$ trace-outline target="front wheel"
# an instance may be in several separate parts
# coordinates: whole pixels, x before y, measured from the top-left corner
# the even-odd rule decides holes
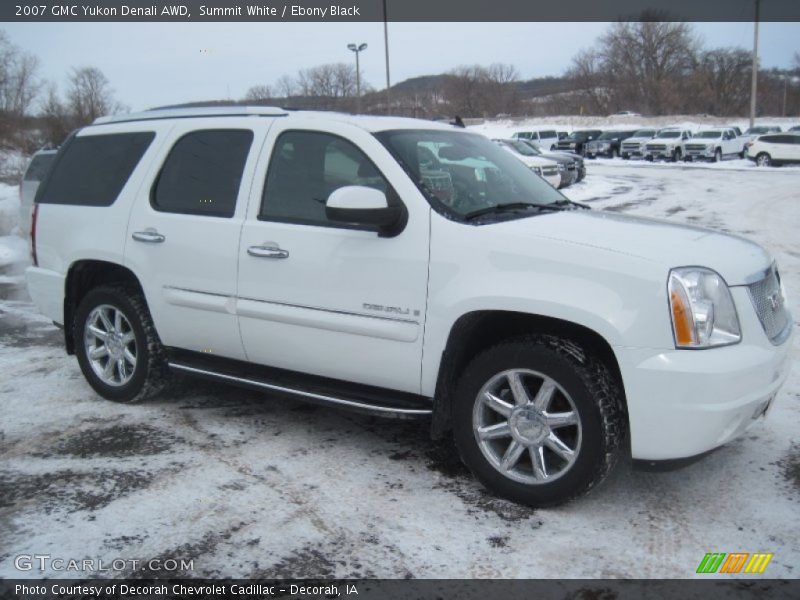
[[[528,506],[539,507],[561,504],[588,491],[606,477],[617,459],[625,433],[625,422],[620,393],[606,367],[569,341],[550,336],[532,336],[502,343],[483,352],[470,363],[458,383],[454,416],[454,436],[462,459],[483,485],[498,495]]]
[[[722,154],[720,149],[716,149],[714,155],[714,159],[713,157],[714,162],[721,162],[722,158]]]
[[[771,156],[767,153],[763,152],[756,155],[756,162],[757,166],[761,166],[763,167],[770,166],[772,161],[771,160]]]
[[[682,158],[682,152],[680,149],[676,149],[673,153],[673,162],[677,162],[681,160]]]
[[[139,291],[132,288],[112,286],[103,286],[91,290],[82,300],[76,311],[73,326],[75,350],[80,367],[87,381],[100,396],[113,401],[130,403],[144,400],[155,395],[165,387],[168,379],[168,370],[163,348],[157,335],[144,298]]]

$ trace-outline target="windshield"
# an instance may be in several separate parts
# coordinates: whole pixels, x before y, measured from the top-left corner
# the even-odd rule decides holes
[[[677,138],[681,136],[681,132],[680,131],[676,131],[672,130],[674,131],[660,131],[658,135],[659,138]]]
[[[638,130],[634,133],[632,137],[637,137],[635,138],[641,137],[646,138],[653,137],[655,133],[655,130],[643,129],[642,130]]]
[[[533,206],[549,205],[566,200],[563,196],[518,159],[492,141],[480,135],[463,132],[432,130],[396,130],[376,133],[376,137],[398,161],[435,208],[463,217],[476,211],[509,204],[521,204]]]
[[[520,141],[511,141],[499,140],[498,143],[511,148],[518,153],[525,156],[538,156],[539,153],[534,150],[529,143],[524,142]]]
[[[592,132],[584,131],[577,131],[569,134],[566,139],[571,141],[580,140],[586,139],[588,136],[592,135]]]
[[[718,131],[706,131],[698,133],[693,138],[710,139],[716,139],[722,136],[722,132]]]
[[[749,134],[759,134],[768,133],[770,130],[766,127],[754,127],[747,129],[746,133]]]
[[[618,132],[609,131],[601,134],[597,139],[600,140],[609,140],[620,137],[620,132]]]

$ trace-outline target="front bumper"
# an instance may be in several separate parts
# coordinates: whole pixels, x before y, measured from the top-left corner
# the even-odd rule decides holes
[[[651,149],[645,148],[643,151],[643,155],[646,159],[650,159],[657,160],[662,159],[666,160],[669,159],[671,160],[674,156],[676,149],[668,147],[664,149]]]
[[[627,398],[633,458],[639,460],[667,460],[691,457],[710,451],[734,439],[762,417],[772,405],[779,389],[788,376],[793,334],[777,346],[770,343],[755,313],[746,288],[734,287],[732,291],[739,315],[743,341],[735,345],[705,350],[686,350],[616,347],[615,351],[620,365]]]
[[[703,160],[713,160],[715,157],[715,149],[709,150],[705,149],[701,150],[689,149],[684,149],[683,154],[684,159]]]

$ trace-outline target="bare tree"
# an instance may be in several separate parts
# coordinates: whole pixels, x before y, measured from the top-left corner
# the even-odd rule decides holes
[[[297,85],[295,80],[290,75],[283,75],[275,82],[275,87],[279,96],[286,98],[288,98],[296,94],[297,90]]]
[[[44,134],[47,141],[56,145],[60,145],[75,127],[75,123],[67,108],[60,98],[55,84],[51,83],[48,86],[46,95],[41,105],[40,116],[42,117]]]
[[[695,108],[700,107],[703,112],[724,116],[745,114],[749,99],[749,87],[752,65],[750,52],[740,48],[720,48],[702,52],[694,78],[696,85],[696,93],[691,96]]]
[[[275,97],[273,90],[269,85],[257,85],[248,89],[244,97],[244,101],[249,102],[263,102]]]
[[[122,107],[114,98],[113,91],[107,78],[97,67],[74,68],[69,80],[69,86],[66,94],[67,108],[75,120],[76,126],[80,126],[90,123],[98,117],[121,111]]]
[[[31,54],[23,51],[12,43],[5,32],[0,31],[0,110],[10,116],[21,117],[27,114],[39,92],[41,85],[36,76],[39,64],[38,58]]]

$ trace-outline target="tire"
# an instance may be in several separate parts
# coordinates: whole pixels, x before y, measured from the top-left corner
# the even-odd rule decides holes
[[[672,158],[673,162],[677,162],[681,160],[682,158],[682,152],[679,148],[674,150]]]
[[[474,358],[461,375],[456,390],[453,418],[454,438],[462,460],[482,484],[497,495],[527,506],[540,507],[559,505],[588,492],[605,478],[617,461],[626,431],[626,422],[621,395],[607,368],[570,341],[551,336],[528,336],[507,341],[486,350]],[[537,395],[545,387],[553,392],[542,413],[531,404],[517,404],[509,382],[518,376],[528,400],[539,399]],[[569,458],[561,458],[550,446],[565,448],[542,436],[552,435],[558,431],[557,438],[574,454]],[[552,413],[561,413],[562,419],[571,414],[577,423],[555,425],[551,431]],[[487,390],[504,404],[497,404],[507,416],[487,405]],[[499,437],[479,440],[479,428],[492,427]],[[504,470],[501,463],[514,450],[520,451],[517,461]],[[534,466],[534,459],[545,466],[546,478]],[[551,422],[542,422],[549,411]]]
[[[720,148],[716,148],[713,160],[716,163],[721,162],[722,158],[722,154]]]
[[[756,157],[756,166],[771,166],[772,162],[771,157],[768,153],[764,152],[760,152]]]
[[[619,157],[619,152],[616,148],[612,148],[610,157],[613,159]]]
[[[73,328],[76,355],[81,369],[89,384],[99,395],[108,400],[124,403],[136,403],[155,396],[165,388],[169,380],[169,371],[164,350],[153,324],[145,299],[137,289],[124,286],[102,286],[92,290],[84,297],[75,313]],[[110,330],[115,337],[109,341],[107,335]],[[93,350],[98,353],[94,358],[89,355]],[[118,365],[121,359],[123,366]]]
[[[623,154],[621,155],[623,160],[629,160],[629,158],[630,158],[628,154]]]

